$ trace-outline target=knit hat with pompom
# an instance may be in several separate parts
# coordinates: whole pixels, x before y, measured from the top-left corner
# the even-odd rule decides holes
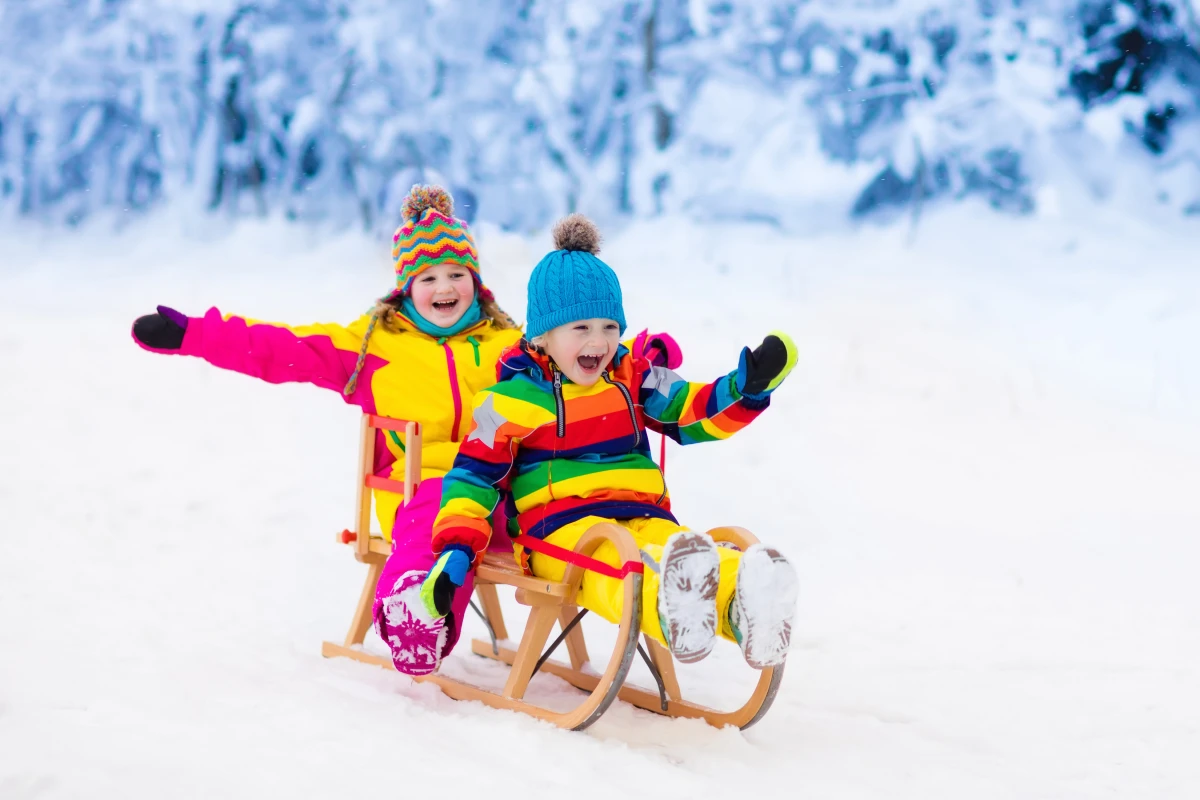
[[[555,250],[546,255],[535,267],[529,281],[526,338],[531,339],[553,328],[576,321],[596,318],[617,321],[622,335],[626,328],[621,288],[615,272],[596,256],[600,248],[600,234],[594,223],[580,214],[572,214],[557,222],[553,230]]]
[[[453,198],[443,187],[432,185],[414,185],[402,206],[402,225],[394,232],[392,254],[397,278],[396,287],[384,300],[390,302],[410,292],[413,280],[427,268],[441,264],[456,264],[469,270],[473,276],[480,301],[492,300],[492,293],[482,284],[476,246],[465,222],[453,217]]]

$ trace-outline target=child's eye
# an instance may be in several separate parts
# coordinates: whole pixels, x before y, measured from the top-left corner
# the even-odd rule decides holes
[[[425,283],[432,283],[436,281],[436,276],[430,275],[424,275],[420,280],[420,282]]]
[[[585,332],[589,329],[587,325],[574,325],[574,330],[581,332]]]
[[[617,330],[619,326],[615,323],[610,323],[605,325],[605,330]]]

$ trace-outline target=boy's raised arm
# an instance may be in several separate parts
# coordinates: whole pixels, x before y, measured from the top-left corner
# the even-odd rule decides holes
[[[682,444],[690,444],[728,438],[746,426],[769,405],[770,395],[796,364],[796,346],[786,334],[776,332],[771,334],[754,350],[743,348],[737,369],[708,384],[688,382],[670,369],[659,366],[650,367],[643,375],[639,400],[643,406],[648,426]]]

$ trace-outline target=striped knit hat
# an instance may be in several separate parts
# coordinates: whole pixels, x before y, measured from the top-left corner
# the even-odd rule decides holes
[[[413,280],[427,268],[441,264],[456,264],[470,270],[475,282],[480,301],[486,302],[493,299],[492,293],[482,284],[476,247],[465,222],[453,217],[453,198],[443,187],[431,185],[414,185],[402,206],[402,225],[394,232],[392,255],[397,278],[396,288],[383,301],[390,302],[410,292]]]

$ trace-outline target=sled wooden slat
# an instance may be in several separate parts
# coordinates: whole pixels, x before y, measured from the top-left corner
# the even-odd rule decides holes
[[[470,644],[473,653],[511,666],[503,689],[498,693],[438,673],[414,678],[418,682],[432,683],[453,699],[478,701],[496,708],[518,711],[567,729],[581,730],[594,723],[617,698],[662,716],[701,719],[712,725],[747,727],[762,718],[771,705],[782,678],[782,667],[761,671],[750,699],[740,708],[726,712],[684,701],[670,652],[656,641],[645,638],[649,658],[662,680],[668,704],[664,710],[659,693],[625,683],[639,639],[643,575],[634,571],[623,577],[623,603],[616,644],[601,674],[591,667],[582,626],[576,626],[563,638],[570,664],[547,658],[538,671],[562,679],[585,693],[576,709],[560,713],[524,700],[555,623],[565,631],[577,615],[576,595],[585,570],[576,563],[568,564],[561,582],[526,576],[511,553],[490,551],[475,568],[475,591],[497,644],[476,639]],[[405,503],[412,500],[420,479],[421,427],[415,422],[364,414],[362,419],[356,488],[355,531],[344,534],[341,541],[353,541],[356,559],[368,564],[368,572],[344,643],[323,642],[322,656],[343,658],[394,670],[391,658],[366,652],[361,646],[372,623],[371,614],[378,578],[393,546],[385,538],[370,535],[372,487],[392,491],[402,488]],[[573,550],[589,558],[604,541],[612,543],[622,564],[640,561],[640,552],[628,530],[610,523],[599,523],[585,532]],[[404,483],[373,475],[377,430],[404,431],[407,441]],[[508,633],[496,587],[513,586],[517,601],[531,609],[518,648],[509,647]],[[747,529],[723,526],[708,532],[714,540],[744,550],[757,541]]]
[[[327,658],[342,657],[383,668],[394,669],[390,657],[376,655],[368,652],[358,647],[339,645],[329,642],[322,642],[322,656]]]
[[[375,595],[375,587],[379,580],[383,567],[383,562],[377,562],[369,565],[366,579],[362,588],[360,598],[347,635],[343,645],[349,646],[360,644],[364,641],[366,633],[371,626],[372,621],[371,612]]]
[[[377,556],[381,556],[383,561],[392,553],[392,544],[381,537],[372,537],[369,546],[369,552]]]
[[[409,426],[417,424],[411,421],[377,415],[364,415],[366,424],[372,429],[409,433]]]
[[[387,478],[370,475],[365,480],[365,485],[369,488],[392,492],[398,494],[403,495],[406,488],[406,484],[402,482]]]
[[[674,667],[673,659],[669,651],[663,645],[647,636],[643,636],[651,662],[658,671],[663,682],[665,691],[669,699],[678,701],[682,699],[682,693]],[[578,669],[573,663],[573,668]]]
[[[475,591],[480,600],[482,610],[492,629],[492,634],[499,640],[508,640],[508,633],[504,622],[497,592],[494,584],[481,583],[477,581]]]
[[[488,552],[484,554],[482,562],[477,566],[475,577],[477,583],[512,586],[560,598],[564,598],[571,594],[571,589],[566,583],[551,581],[524,574],[511,554],[505,553]]]
[[[582,629],[578,625],[568,632],[565,641],[572,668],[578,670],[582,669],[589,661],[588,653]],[[566,631],[579,612],[578,607],[565,605],[560,608],[558,620],[561,630]]]
[[[531,608],[519,649],[515,652],[509,676],[503,691],[503,697],[521,700],[532,676],[534,668],[547,641],[556,619],[556,608],[549,605],[539,605]]]

